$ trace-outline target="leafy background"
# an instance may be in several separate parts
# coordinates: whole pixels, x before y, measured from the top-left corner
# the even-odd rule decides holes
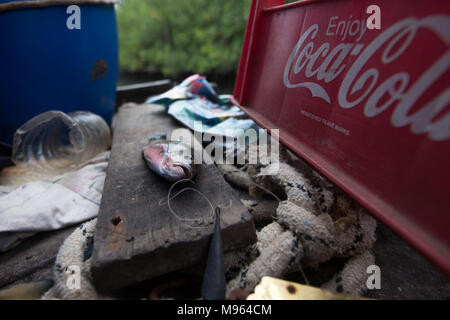
[[[192,73],[198,73],[212,75],[232,75],[237,69],[250,6],[252,0],[121,0],[117,7],[117,15],[120,49],[120,67],[122,73],[144,72],[158,76],[180,78]]]

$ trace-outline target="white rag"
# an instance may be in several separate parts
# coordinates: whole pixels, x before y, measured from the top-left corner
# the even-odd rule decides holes
[[[97,216],[101,198],[108,162],[109,152],[105,152],[90,161],[81,169],[49,179],[35,181],[24,184],[17,188],[4,186],[0,186],[0,252],[8,250],[15,246],[22,240],[38,232],[56,230],[88,220]]]

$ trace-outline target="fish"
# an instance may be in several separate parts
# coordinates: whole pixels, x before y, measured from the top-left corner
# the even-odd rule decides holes
[[[193,152],[192,147],[186,144],[181,141],[168,139],[169,133],[159,134],[160,135],[149,136],[149,144],[143,147],[143,156],[148,167],[154,172],[169,182],[176,182],[185,179],[193,179],[195,176],[197,171],[193,161]]]

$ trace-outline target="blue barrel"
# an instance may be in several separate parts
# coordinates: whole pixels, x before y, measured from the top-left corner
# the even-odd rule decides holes
[[[4,10],[5,6],[18,1],[0,0],[0,141],[10,143],[16,129],[32,117],[49,110],[60,110],[66,112],[81,110],[88,110],[101,116],[109,122],[114,111],[116,86],[118,74],[118,48],[117,31],[114,4],[80,4],[80,29],[68,29],[67,20],[73,15],[67,12],[67,8],[76,1],[65,5],[17,8]]]

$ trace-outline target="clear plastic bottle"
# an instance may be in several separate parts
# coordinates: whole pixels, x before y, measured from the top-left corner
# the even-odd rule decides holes
[[[13,144],[13,162],[18,166],[27,170],[43,170],[46,172],[58,174],[63,172],[77,169],[90,159],[94,157],[101,152],[107,150],[111,145],[111,134],[108,124],[99,116],[90,112],[81,111],[73,112],[67,114],[60,111],[48,111],[33,118],[20,127],[15,133]]]

